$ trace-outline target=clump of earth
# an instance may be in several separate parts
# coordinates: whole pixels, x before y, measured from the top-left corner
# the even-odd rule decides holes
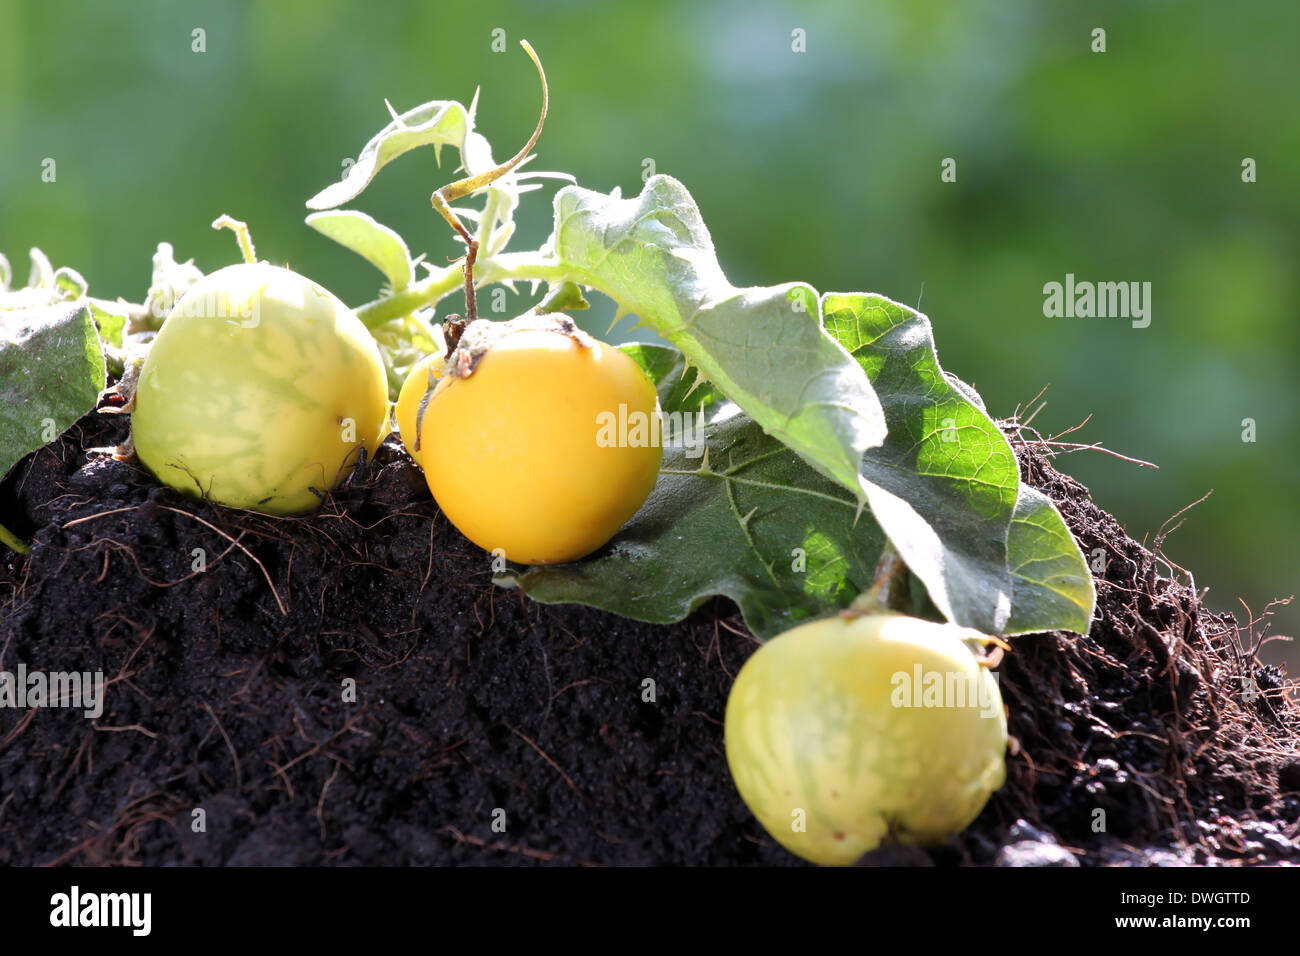
[[[0,556],[0,670],[102,671],[107,682],[103,713],[92,720],[68,708],[0,709],[0,865],[800,864],[765,833],[743,804],[727,773],[721,722],[731,681],[756,644],[731,602],[714,600],[677,626],[647,625],[576,605],[545,606],[492,584],[490,562],[444,519],[400,442],[392,439],[312,516],[277,520],[181,497],[133,465],[90,451],[125,439],[126,418],[92,412],[54,442],[24,458],[0,486],[0,522],[33,543],[31,556]],[[1023,478],[1053,499],[1087,555],[1104,554],[1095,621],[1088,636],[1054,633],[1014,639],[998,670],[1014,744],[1006,782],[967,831],[936,848],[882,847],[863,864],[1052,866],[1300,863],[1300,713],[1294,681],[1252,655],[1262,625],[1208,609],[1184,573],[1128,536],[1079,483],[1053,469],[1046,446],[1018,445]]]

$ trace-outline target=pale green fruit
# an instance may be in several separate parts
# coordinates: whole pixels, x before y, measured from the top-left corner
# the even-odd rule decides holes
[[[308,512],[352,469],[363,451],[372,457],[389,428],[386,374],[377,345],[355,314],[323,287],[287,269],[260,263],[229,266],[198,280],[175,305],[152,344],[141,371],[131,420],[137,457],[162,481],[180,491],[231,506],[280,515]]]
[[[817,864],[848,866],[889,837],[903,843],[934,844],[967,827],[1005,778],[1006,722],[997,683],[962,640],[981,636],[971,630],[887,612],[850,618],[839,616],[799,626],[764,644],[744,665],[729,695],[725,721],[726,754],[733,778],[742,798],[769,833],[792,852]]]

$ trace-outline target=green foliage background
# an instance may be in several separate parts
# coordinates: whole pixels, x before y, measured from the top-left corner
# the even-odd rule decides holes
[[[872,290],[915,305],[932,316],[943,365],[977,385],[994,415],[1006,415],[1050,383],[1038,427],[1054,433],[1093,416],[1077,436],[1161,464],[1156,472],[1087,452],[1059,460],[1140,540],[1170,515],[1213,488],[1165,548],[1223,608],[1296,593],[1300,551],[1300,376],[1300,119],[1298,113],[1300,8],[1292,2],[955,0],[775,2],[343,2],[339,0],[100,4],[62,0],[0,0],[0,246],[23,275],[29,245],[81,270],[98,296],[142,298],[158,240],[210,271],[238,257],[231,235],[207,228],[222,211],[251,222],[260,257],[290,264],[356,305],[376,295],[379,273],[303,224],[304,205],[387,119],[384,96],[399,110],[436,97],[469,100],[481,84],[479,126],[504,158],[532,131],[539,100],[534,72],[516,42],[526,36],[544,58],[553,104],[535,168],[569,170],[588,188],[639,191],[645,161],[683,181],[697,198],[732,281],[759,284],[805,279],[820,290]],[[418,151],[385,171],[357,204],[438,261],[456,251],[426,197],[451,177],[455,157],[439,172],[430,151]],[[1118,319],[1045,319],[1042,286],[1069,273],[1095,281],[1151,281],[1154,321],[1141,331]],[[516,243],[536,246],[550,231],[549,201],[526,196]],[[1300,609],[1280,611],[1277,631],[1296,633]],[[942,158],[957,159],[958,182],[940,183]],[[1108,52],[1090,53],[1092,28],[1106,28]],[[1258,183],[1241,183],[1241,160],[1258,161]],[[41,182],[41,162],[56,159],[57,182]],[[1257,421],[1257,442],[1241,441],[1243,418]],[[806,53],[791,52],[793,28],[806,30]],[[206,53],[191,52],[193,29],[206,30]],[[507,53],[491,52],[494,28],[505,30]]]

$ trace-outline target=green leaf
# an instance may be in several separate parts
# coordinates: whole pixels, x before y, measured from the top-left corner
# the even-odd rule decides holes
[[[1054,630],[1066,630],[1081,634],[1087,634],[1095,606],[1095,586],[1084,556],[1053,502],[1041,492],[1022,484],[1008,539],[1010,570],[1013,580],[1012,614],[1005,630],[1007,634],[1033,633]]]
[[[84,301],[7,311],[0,326],[0,476],[4,475],[24,455],[48,443],[93,408],[106,381],[105,363],[98,335],[88,306]]]
[[[885,423],[880,404],[862,370],[822,328],[815,291],[800,282],[769,287],[739,288],[730,285],[718,262],[710,236],[690,193],[671,176],[651,176],[639,197],[631,199],[566,186],[556,195],[554,232],[549,242],[549,258],[573,280],[600,290],[678,347],[692,365],[766,431],[802,456],[812,466],[863,501],[866,493],[857,470],[864,451],[884,441]]]
[[[399,396],[401,388],[412,368],[429,354],[445,352],[445,344],[440,327],[436,323],[432,310],[426,308],[409,315],[396,318],[380,324],[370,330],[379,348],[384,362],[389,384],[390,400],[395,402]]]
[[[662,346],[634,345],[624,347],[655,379],[668,424],[686,413],[702,415],[705,443],[666,440],[660,480],[644,506],[606,547],[585,560],[565,565],[512,569],[496,583],[519,586],[533,599],[546,603],[578,602],[656,624],[679,621],[713,595],[725,595],[737,603],[749,628],[761,638],[768,638],[800,622],[840,610],[871,585],[885,537],[868,513],[860,513],[854,496],[823,476],[742,413],[705,386],[688,395],[682,383],[691,381],[681,354]]]
[[[34,247],[29,250],[31,265],[27,287],[51,291],[56,289],[55,271],[47,255],[39,247]]]
[[[316,210],[332,209],[359,196],[382,167],[410,150],[427,145],[434,145],[436,149],[448,144],[460,148],[473,123],[464,105],[454,101],[432,101],[405,112],[388,124],[365,145],[354,164],[349,167],[343,179],[327,187],[307,201],[307,207]]]
[[[400,235],[390,228],[381,224],[365,213],[357,211],[340,210],[314,213],[305,218],[308,225],[366,259],[386,276],[394,292],[400,292],[409,286],[413,277],[413,268],[409,249]]]
[[[934,603],[949,620],[993,634],[1003,632],[1011,610],[1012,582],[1007,563],[1007,539],[1019,488],[1018,466],[1012,449],[995,422],[940,368],[927,316],[879,295],[827,294],[822,301],[826,327],[863,367],[884,407],[889,433],[884,444],[867,452],[861,465],[870,507],[910,569],[924,582]]]
[[[61,298],[75,300],[87,294],[88,284],[84,277],[76,270],[69,267],[62,267],[54,273],[54,282]]]
[[[625,343],[619,347],[637,362],[659,389],[661,409],[666,413],[677,412],[699,412],[723,403],[725,398],[718,389],[700,376],[698,370],[688,367],[681,352],[675,349],[649,343]]]
[[[89,305],[102,343],[119,349],[123,348],[124,331],[128,321],[128,316],[124,306],[121,312],[112,311],[111,303],[91,301]]]
[[[195,266],[192,259],[182,263],[176,262],[173,245],[165,241],[159,243],[152,259],[152,278],[144,306],[151,321],[147,322],[148,327],[155,331],[159,328],[178,300],[198,281],[203,277],[203,272]]]

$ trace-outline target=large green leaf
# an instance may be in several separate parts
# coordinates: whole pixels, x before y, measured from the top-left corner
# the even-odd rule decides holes
[[[863,501],[866,491],[858,471],[863,452],[885,440],[885,422],[881,407],[864,372],[822,328],[815,292],[806,284],[792,283],[770,287],[736,288],[726,279],[699,211],[685,187],[669,176],[651,176],[639,197],[629,199],[566,186],[556,195],[554,231],[549,242],[549,255],[572,280],[604,292],[677,347],[721,391],[767,432],[801,455],[812,466]]]
[[[706,447],[690,448],[687,441],[666,442],[660,478],[648,501],[610,543],[590,558],[566,565],[512,569],[496,583],[521,586],[531,598],[547,603],[579,602],[652,623],[679,621],[710,596],[725,595],[737,603],[750,630],[767,639],[798,622],[839,610],[870,585],[885,539],[868,512],[861,512],[853,495],[813,470],[795,454],[706,385],[691,391],[694,376],[675,349],[634,344],[625,348],[657,382],[665,415],[698,412],[704,416]]]
[[[1087,634],[1095,606],[1095,586],[1083,554],[1054,504],[1041,492],[1022,484],[1008,539],[1009,568],[1013,581],[1012,613],[1004,633],[1019,634],[1061,629]]]
[[[661,408],[665,413],[682,412],[698,413],[715,408],[727,400],[714,385],[703,378],[697,369],[688,367],[680,350],[659,345],[632,342],[619,347],[637,362],[659,390]]]
[[[0,311],[0,477],[22,457],[52,440],[95,406],[98,395],[105,386],[106,372],[101,343],[85,299],[75,302]]]
[[[956,386],[939,365],[927,316],[877,294],[827,294],[822,301],[827,330],[861,363],[884,407],[889,433],[884,444],[868,451],[861,464],[871,510],[911,570],[925,583],[933,601],[949,620],[990,633],[1002,633],[1011,612],[1012,584],[1007,562],[1007,539],[1019,487],[1018,465],[1012,449],[999,428],[965,390]]]
[[[896,527],[894,542],[929,593],[963,609],[1001,606],[1002,623],[987,632],[1015,634],[1061,629],[1086,633],[1096,595],[1083,557],[1053,503],[1038,491],[1019,484],[1013,456],[1011,479],[1017,500],[1003,547],[982,558],[977,547],[962,547],[945,537],[963,534],[997,540],[997,532],[968,514],[973,508],[962,495],[946,496],[942,486],[924,488],[935,476],[919,472],[896,484],[889,474],[888,455],[907,461],[893,435],[883,448],[869,453],[862,470],[912,496],[910,500],[873,486],[871,511],[859,515],[852,497],[765,433],[670,347],[633,344],[623,346],[655,382],[669,422],[687,411],[705,416],[704,449],[666,442],[661,477],[647,503],[605,548],[581,562],[551,567],[511,568],[497,583],[517,586],[544,603],[578,602],[657,624],[681,620],[709,596],[726,595],[738,604],[751,631],[764,640],[802,620],[835,612],[869,587],[885,540],[881,514]],[[981,442],[996,450],[1004,441],[970,388],[950,378],[923,355],[929,327],[913,318],[895,328],[910,348],[884,334],[871,340],[888,355],[872,376],[885,384],[886,411],[908,405],[908,369],[925,371],[933,389],[930,401],[911,390],[914,406],[944,409],[941,431],[966,430],[965,447],[914,453],[914,460],[934,461],[946,454],[953,474],[978,468],[960,462],[981,459]],[[906,533],[920,538],[953,563],[946,566],[899,539]],[[832,324],[849,340],[843,303],[836,302]],[[873,347],[860,337],[852,350],[866,362]],[[969,594],[963,587],[1004,587],[1000,595]],[[853,319],[853,328],[864,334],[871,319]],[[935,609],[948,618],[961,621],[935,599]],[[944,537],[921,515],[925,507]],[[898,434],[909,433],[905,415]]]

